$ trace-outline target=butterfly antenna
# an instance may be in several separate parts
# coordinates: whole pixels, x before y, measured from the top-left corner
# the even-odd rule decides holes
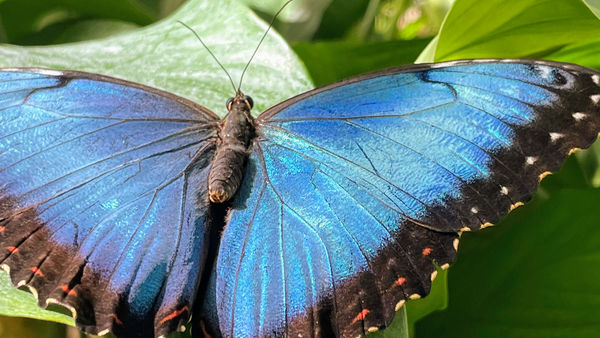
[[[292,2],[294,0],[288,0],[275,14],[272,19],[267,29],[260,40],[250,59],[244,68],[241,76],[240,79],[237,91],[241,90],[241,86],[245,73],[257,52],[263,41],[266,37],[268,33],[273,25],[275,21],[278,16],[288,4]]]
[[[199,41],[214,59],[224,72],[225,72],[229,79],[235,92],[237,92],[235,84],[231,77],[229,73],[226,69],[217,58],[196,32],[189,26],[183,22],[178,20],[179,23],[191,31],[196,37]]]

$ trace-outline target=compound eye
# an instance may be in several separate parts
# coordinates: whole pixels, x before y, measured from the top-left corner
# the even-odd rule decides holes
[[[245,101],[249,106],[251,110],[253,107],[253,99],[249,96],[246,95],[244,98]]]
[[[233,98],[229,98],[226,102],[226,106],[227,110],[231,110],[231,107],[233,102]]]

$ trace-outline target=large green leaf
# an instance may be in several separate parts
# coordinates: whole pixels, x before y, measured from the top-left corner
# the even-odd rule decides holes
[[[154,25],[110,38],[74,44],[44,47],[3,46],[0,50],[0,67],[24,67],[31,66],[88,71],[122,78],[163,89],[186,97],[205,106],[219,114],[224,114],[224,100],[233,94],[233,89],[227,77],[197,40],[191,32],[175,21],[180,20],[193,27],[229,71],[236,83],[266,27],[265,23],[259,20],[246,8],[234,1],[193,0],[189,2],[172,16]],[[255,99],[257,113],[282,100],[312,87],[301,64],[282,39],[272,33],[264,42],[248,70],[242,88]]]
[[[585,3],[595,15],[599,18],[600,18],[600,0],[584,0]]]
[[[595,39],[572,43],[560,49],[553,51],[544,57],[557,61],[570,62],[576,62],[581,65],[597,69],[600,69],[600,38],[596,37]]]
[[[333,0],[331,5],[323,14],[323,20],[314,37],[318,40],[342,38],[348,35],[355,25],[363,20],[370,3],[377,2],[380,0]]]
[[[596,267],[600,265],[600,219],[595,211],[600,203],[600,189],[565,189],[554,195],[550,200],[534,202],[517,210],[499,226],[483,232],[464,234],[457,262],[450,271],[449,284],[451,295],[448,310],[430,316],[417,324],[417,335],[421,337],[572,337],[596,337],[600,331],[600,282],[600,271]]]
[[[418,39],[409,41],[402,40],[364,43],[348,41],[324,42],[310,43],[306,42],[294,44],[293,49],[304,62],[314,82],[318,86],[326,85],[353,76],[390,67],[395,67],[412,63],[427,44],[428,40],[424,39]]]
[[[522,0],[516,1],[494,0],[485,1],[475,0],[457,0],[445,20],[440,31],[435,56],[436,61],[467,58],[480,58],[491,57],[498,58],[525,57],[539,57],[570,44],[600,37],[600,22],[583,2],[578,0],[561,0],[557,1],[541,0]]]
[[[329,4],[333,0],[323,0],[319,1],[309,0],[295,0],[286,5],[286,10],[280,13],[274,26],[280,34],[290,41],[306,40],[311,38],[319,27],[323,13],[327,9]],[[270,22],[274,14],[280,10],[288,0],[239,0],[248,5],[260,15],[265,21]]]
[[[80,70],[113,76],[164,89],[191,99],[222,115],[225,111],[224,103],[234,93],[227,77],[197,40],[191,32],[175,21],[180,20],[193,27],[214,52],[236,81],[266,28],[265,23],[259,20],[245,7],[234,1],[195,0],[188,3],[170,18],[151,26],[101,40],[65,45],[45,47],[24,47],[4,45],[0,47],[0,67],[41,67]],[[283,40],[274,33],[270,33],[246,74],[243,89],[254,98],[257,113],[284,99],[311,88],[311,84],[301,64]],[[0,288],[0,314],[11,316],[25,316],[62,322],[71,322],[64,316],[37,309],[34,297],[11,286],[1,271]]]
[[[3,272],[0,272],[0,314],[9,316],[35,318],[43,319],[73,325],[73,321],[71,317],[61,313],[50,311],[45,311],[39,307],[33,295],[26,291],[18,290],[13,287],[7,274]]]
[[[149,6],[140,0],[88,0],[84,1],[76,0],[6,0],[0,4],[0,28],[3,33],[5,41],[23,43],[30,39],[31,35],[53,24],[82,17],[105,18],[130,22],[140,25],[145,25],[149,24],[158,18],[158,14]],[[49,41],[42,44],[50,44]]]

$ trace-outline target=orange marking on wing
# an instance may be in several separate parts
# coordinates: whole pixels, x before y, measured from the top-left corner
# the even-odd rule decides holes
[[[18,248],[13,246],[8,246],[7,249],[12,253],[14,253],[18,251]]]
[[[182,309],[173,311],[172,313],[168,315],[160,321],[160,324],[164,324],[166,322],[175,318],[179,316],[183,313],[189,310],[187,306],[184,306]]]
[[[406,278],[405,277],[401,277],[397,279],[394,284],[397,286],[400,286],[404,284],[406,280]]]
[[[76,297],[78,296],[78,294],[75,290],[71,289],[70,289],[68,285],[63,285],[59,287],[61,288],[61,290],[71,296]]]
[[[0,226],[0,233],[4,232],[5,230],[5,226]]]
[[[44,275],[42,271],[37,267],[31,267],[30,269],[34,274],[35,275],[42,277],[44,277]]]
[[[112,313],[108,315],[109,317],[113,318],[116,324],[121,325],[123,324],[121,320],[120,320],[116,314]]]
[[[427,248],[423,249],[422,253],[425,257],[426,256],[430,255],[433,250],[432,248],[426,247]]]
[[[366,315],[371,311],[367,309],[364,309],[353,319],[352,324],[355,324],[356,322],[364,320],[366,316]]]

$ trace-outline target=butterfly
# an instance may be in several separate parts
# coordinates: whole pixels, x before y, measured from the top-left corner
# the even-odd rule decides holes
[[[199,307],[209,332],[226,337],[265,336],[358,336],[385,327],[407,300],[426,296],[438,267],[448,268],[455,256],[461,232],[487,227],[530,198],[540,179],[557,168],[573,149],[588,147],[600,132],[600,73],[577,65],[549,61],[488,59],[413,65],[360,76],[293,97],[253,118],[251,97],[239,91],[226,104],[229,114],[222,120],[204,107],[169,93],[126,81],[90,73],[27,68],[0,69],[0,263],[16,286],[29,288],[42,307],[55,302],[71,310],[79,328],[94,335],[112,332],[119,337],[158,337],[186,327],[194,306]]]

